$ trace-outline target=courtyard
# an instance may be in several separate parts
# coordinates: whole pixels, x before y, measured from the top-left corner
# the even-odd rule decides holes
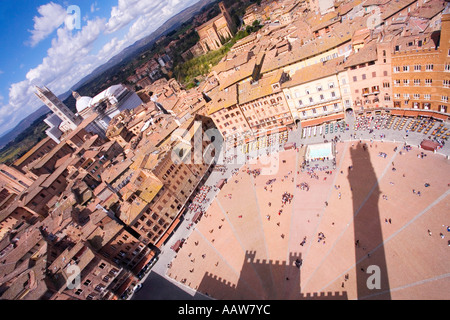
[[[447,230],[449,218],[449,164],[446,157],[414,147],[406,151],[403,143],[368,141],[339,141],[336,145],[336,169],[323,165],[321,161],[311,164],[309,169],[301,169],[301,155],[306,147],[260,156],[259,161],[248,163],[233,172],[227,183],[212,201],[206,213],[196,225],[165,273],[167,277],[197,292],[215,299],[409,299],[450,299],[448,291],[450,264],[448,243],[450,234]],[[380,271],[380,289],[369,288],[367,284],[369,266],[377,266]]]

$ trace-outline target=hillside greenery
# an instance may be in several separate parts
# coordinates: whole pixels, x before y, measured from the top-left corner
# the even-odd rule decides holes
[[[19,134],[14,140],[10,142],[0,150],[0,163],[4,163],[10,165],[25,154],[39,142],[47,136],[45,131],[49,126],[43,121],[46,117],[46,114],[34,121],[32,125]]]
[[[188,61],[184,61],[181,55],[199,41],[199,37],[191,20],[184,23],[166,34],[162,41],[152,42],[142,48],[132,56],[122,61],[75,90],[82,96],[94,96],[114,84],[120,83],[129,84],[127,78],[134,73],[137,68],[157,55],[165,52],[165,48],[172,40],[180,40],[170,54],[173,64],[173,69],[168,71],[167,78],[174,77],[187,89],[198,86],[198,77],[208,74],[212,66],[217,64],[237,41],[247,36],[260,28],[256,25],[248,26],[243,30],[238,31],[236,35],[225,43],[219,50],[210,52],[202,56],[194,58]],[[47,115],[43,115],[36,120],[18,136],[0,150],[0,163],[11,164],[22,156],[46,136],[45,130],[49,127],[43,121]],[[230,12],[231,17],[238,28],[242,25],[240,20],[249,4],[239,0],[223,0],[227,9],[238,3]],[[207,12],[207,18],[211,19],[221,12],[215,2],[201,9],[200,14]],[[76,102],[72,95],[63,101],[72,111],[76,112],[75,107]]]

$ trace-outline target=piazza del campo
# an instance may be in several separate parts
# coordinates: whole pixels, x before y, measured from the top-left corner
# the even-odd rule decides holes
[[[0,164],[0,300],[367,300],[450,299],[450,146],[450,3],[443,0],[245,0],[212,2],[217,15],[197,14],[191,22],[199,40],[181,55],[188,62],[227,48],[222,58],[189,87],[170,75],[175,63],[171,52],[180,44],[174,40],[122,83],[112,83],[92,97],[73,91],[76,108],[69,108],[44,84],[36,87],[36,95],[53,113],[45,120],[48,125],[47,136],[13,163]]]

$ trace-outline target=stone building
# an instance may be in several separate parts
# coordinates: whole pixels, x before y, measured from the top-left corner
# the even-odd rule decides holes
[[[222,1],[218,4],[221,11],[219,15],[196,28],[196,30],[200,38],[199,42],[204,52],[216,50],[220,48],[226,40],[230,39],[234,34],[234,25],[230,16]]]
[[[392,75],[394,102],[394,107],[399,108],[417,110],[427,110],[441,113],[448,114],[449,110],[450,82],[450,14],[444,14],[441,19],[442,27],[440,32],[425,33],[414,37],[402,37],[397,40],[392,55]],[[448,116],[442,115],[439,117],[448,118]],[[424,115],[428,113],[423,112]]]

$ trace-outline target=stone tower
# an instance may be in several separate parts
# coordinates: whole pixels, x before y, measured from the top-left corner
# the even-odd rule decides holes
[[[44,88],[40,88],[36,86],[36,91],[37,89],[36,95],[46,106],[50,108],[51,111],[61,119],[66,127],[72,130],[76,129],[78,124],[80,123],[80,119],[55,95],[48,88],[44,86]]]
[[[219,5],[220,10],[223,15],[225,18],[231,30],[229,30],[233,33],[235,33],[235,26],[231,17],[223,2],[220,2]]]

